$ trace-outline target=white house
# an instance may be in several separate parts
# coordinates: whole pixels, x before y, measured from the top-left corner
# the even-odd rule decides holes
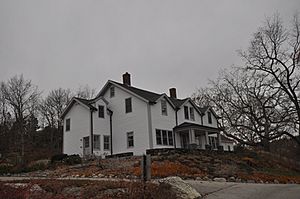
[[[219,145],[224,145],[224,150],[233,149],[233,142],[229,143],[228,138],[223,144],[218,126],[218,117],[210,107],[198,107],[190,98],[180,99],[176,98],[176,89],[171,87],[169,96],[148,91],[131,86],[130,74],[126,73],[123,76],[123,82],[121,83],[109,80],[95,98],[91,100],[77,98],[73,98],[63,112],[62,117],[64,125],[63,136],[63,153],[68,154],[78,154],[82,156],[93,154],[100,156],[129,152],[138,155],[145,153],[146,149],[163,148],[189,148],[191,147],[204,149],[207,148],[217,149]]]

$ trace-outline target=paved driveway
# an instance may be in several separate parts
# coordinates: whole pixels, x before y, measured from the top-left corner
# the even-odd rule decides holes
[[[186,181],[191,184],[197,191],[203,195],[205,199],[300,199],[300,184],[263,184],[241,183],[233,183],[225,182],[227,183],[217,182],[196,181],[190,180]]]

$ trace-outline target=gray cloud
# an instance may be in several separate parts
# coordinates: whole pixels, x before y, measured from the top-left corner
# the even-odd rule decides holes
[[[168,92],[169,87],[174,86],[178,88],[179,98],[189,96],[197,87],[206,86],[208,78],[215,79],[220,68],[240,63],[236,50],[246,48],[253,32],[261,25],[266,16],[270,16],[276,12],[280,13],[285,22],[289,22],[294,13],[300,8],[299,0],[255,0],[249,1],[173,0],[153,0],[149,1],[137,0],[127,0],[121,1],[113,0],[101,1],[91,0],[83,1],[71,0],[67,1],[35,0],[19,1],[13,0],[0,0],[0,80],[5,80],[14,75],[23,73],[26,78],[30,79],[47,93],[49,90],[60,87],[67,88],[73,88],[87,84],[99,90],[108,79],[121,80],[121,74],[127,71],[132,74],[132,83],[136,86],[159,92]]]

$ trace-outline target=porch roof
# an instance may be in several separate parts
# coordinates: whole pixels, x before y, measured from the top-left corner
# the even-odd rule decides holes
[[[218,132],[222,130],[219,128],[218,128],[207,126],[202,125],[193,123],[185,122],[173,128],[174,131],[177,131],[187,129],[197,129],[201,130],[214,131]]]

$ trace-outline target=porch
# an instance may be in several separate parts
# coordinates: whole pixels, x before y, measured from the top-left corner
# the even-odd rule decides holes
[[[195,149],[206,149],[215,150],[219,149],[221,141],[220,133],[220,129],[218,128],[210,127],[197,124],[189,123],[184,123],[175,127],[173,130],[175,137],[176,148]]]

